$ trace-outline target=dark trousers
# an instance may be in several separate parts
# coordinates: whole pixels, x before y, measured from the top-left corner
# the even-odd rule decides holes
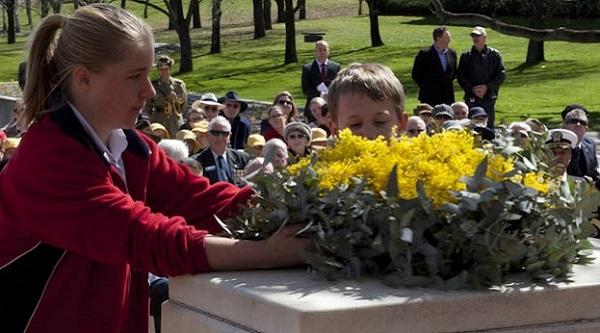
[[[160,333],[161,325],[161,307],[162,303],[169,299],[168,286],[168,278],[159,278],[151,282],[150,287],[150,314],[154,317],[155,331],[156,333]]]
[[[464,100],[470,109],[473,107],[477,106],[481,107],[485,110],[488,117],[488,123],[487,127],[493,130],[495,119],[495,105],[496,99],[482,99],[475,97],[468,97]]]

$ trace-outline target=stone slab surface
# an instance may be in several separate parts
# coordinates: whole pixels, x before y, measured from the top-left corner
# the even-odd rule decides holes
[[[236,326],[232,323],[223,321],[200,312],[191,309],[171,301],[168,301],[162,304],[161,311],[162,318],[161,329],[161,333],[248,333],[252,332]],[[149,332],[155,332],[153,330]]]
[[[377,280],[329,282],[308,273],[303,269],[213,273],[175,278],[170,281],[170,296],[174,303],[195,316],[209,314],[211,320],[236,323],[239,332],[290,333],[326,332],[331,333],[428,332],[485,332],[512,333],[516,332],[563,333],[583,333],[600,332],[600,262],[585,266],[575,265],[573,282],[549,285],[544,287],[522,284],[504,286],[496,290],[476,291],[445,291],[425,289],[396,289],[387,287]],[[163,323],[172,321],[171,315],[163,313]],[[170,329],[169,333],[189,331]],[[600,251],[595,250],[594,256],[600,257]],[[199,329],[193,332],[213,332]],[[230,331],[223,330],[214,332],[225,333]]]

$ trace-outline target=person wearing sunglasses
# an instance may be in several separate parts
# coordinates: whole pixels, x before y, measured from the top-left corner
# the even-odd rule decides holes
[[[298,112],[294,100],[293,96],[287,91],[283,91],[276,96],[273,101],[272,106],[276,106],[280,107],[284,115],[285,123],[292,122],[297,120]],[[267,119],[261,120],[260,125],[260,129],[261,133],[269,131],[271,125],[268,117]],[[279,138],[283,140],[283,136]]]
[[[222,97],[221,97],[219,101],[224,104],[223,114],[231,124],[231,138],[230,143],[232,148],[243,150],[248,138],[251,133],[251,124],[249,120],[241,116],[241,114],[248,109],[248,103],[242,100],[235,91],[229,91]]]
[[[220,114],[220,110],[224,110],[225,106],[219,102],[215,94],[211,93],[206,93],[202,95],[200,100],[192,104],[192,107],[199,107],[203,109],[206,113],[207,119],[205,119],[209,122]]]
[[[567,169],[567,173],[572,176],[583,177],[600,189],[600,174],[598,171],[597,151],[595,142],[590,138],[585,135],[588,128],[589,120],[585,109],[577,108],[565,113],[562,128],[567,129],[575,133],[578,139],[576,147],[572,151],[572,157]]]
[[[289,122],[296,121],[298,116],[298,111],[296,106],[294,100],[293,96],[287,91],[283,91],[276,96],[274,100],[273,105],[278,105],[282,108],[284,112],[286,117],[286,121]]]
[[[285,142],[287,143],[288,149],[289,154],[293,157],[293,161],[297,161],[299,158],[311,155],[312,152],[310,148],[311,140],[311,132],[310,128],[307,124],[300,122],[291,122],[285,126],[284,133]]]
[[[208,178],[211,184],[222,181],[241,186],[246,184],[241,178],[244,168],[247,164],[250,158],[247,153],[235,149],[227,148],[230,142],[231,132],[231,124],[225,117],[219,116],[209,122],[208,127],[208,135],[209,147],[204,150],[194,158],[202,165],[204,172],[204,176]]]

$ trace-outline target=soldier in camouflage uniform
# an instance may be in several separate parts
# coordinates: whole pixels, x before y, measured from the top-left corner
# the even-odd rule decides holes
[[[187,106],[187,91],[183,81],[171,77],[171,69],[174,62],[170,57],[164,55],[159,57],[156,66],[159,72],[159,78],[151,81],[156,91],[156,95],[147,101],[145,107],[145,111],[153,123],[155,122],[163,124],[167,129],[172,137],[174,137],[179,128],[183,123],[182,115],[185,111]]]

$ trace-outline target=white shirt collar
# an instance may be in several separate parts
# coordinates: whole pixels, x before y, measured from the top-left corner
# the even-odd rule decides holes
[[[211,153],[212,153],[215,160],[216,161],[218,156],[222,156],[224,159],[226,163],[227,161],[227,150],[225,150],[223,154],[218,154],[214,151],[211,148]]]
[[[122,129],[115,129],[109,134],[108,141],[108,147],[104,144],[98,135],[85,118],[70,101],[66,101],[71,108],[84,129],[91,138],[96,146],[102,153],[107,162],[116,167],[120,174],[125,180],[124,171],[124,167],[122,159],[122,154],[126,149],[128,144],[126,136]]]
[[[328,65],[328,59],[326,59],[324,63],[323,61],[323,63],[318,60],[315,61],[318,63],[319,67],[324,64],[327,65]]]

